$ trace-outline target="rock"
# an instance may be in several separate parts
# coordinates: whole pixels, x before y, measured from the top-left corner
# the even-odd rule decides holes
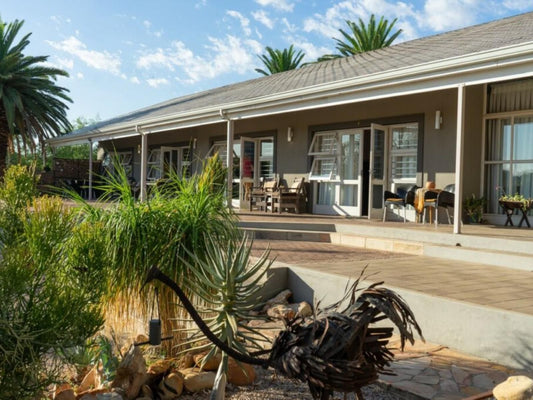
[[[195,364],[194,357],[192,353],[188,352],[183,355],[176,364],[179,370],[193,367]]]
[[[304,301],[302,302],[297,304],[297,316],[304,318],[311,316],[313,313],[313,311],[309,303],[308,303]]]
[[[96,396],[105,393],[109,393],[109,389],[107,388],[100,388],[98,389],[93,389],[82,392],[78,392],[77,396],[76,397],[77,400],[98,400]]]
[[[171,400],[176,398],[180,396],[183,390],[184,384],[184,378],[182,374],[178,372],[174,372],[169,375],[162,380],[159,385],[157,390],[160,400]]]
[[[208,360],[207,360],[203,366],[202,365],[203,360],[207,356],[208,352],[203,352],[193,356],[195,365],[203,370],[208,371],[216,371],[221,361],[221,354],[222,353],[218,352]]]
[[[213,371],[201,371],[195,368],[196,369],[180,370],[180,371],[184,376],[184,386],[187,391],[192,392],[197,392],[205,389],[209,389],[213,387],[216,375]]]
[[[528,377],[524,376],[511,376],[505,381],[496,386],[493,390],[493,396],[498,400],[528,400],[533,399],[533,380]]]
[[[252,365],[244,363],[239,363],[231,357],[228,362],[228,370],[227,374],[228,378],[228,382],[233,384],[237,386],[244,386],[251,385],[255,381],[256,377],[255,370]]]
[[[122,396],[119,394],[115,392],[107,392],[109,393],[105,393],[97,394],[96,397],[97,400],[124,400]]]
[[[277,295],[266,302],[265,306],[263,308],[263,312],[265,312],[274,305],[279,304],[286,304],[288,303],[288,299],[292,296],[292,292],[288,289],[286,289],[281,292]]]
[[[272,318],[278,319],[291,320],[295,318],[296,316],[296,311],[288,305],[279,304],[271,307],[267,309],[267,315],[271,317]]]
[[[157,375],[163,373],[165,374],[168,373],[172,366],[171,361],[167,359],[162,359],[164,360],[159,360],[150,365],[147,371],[150,375],[151,374]]]
[[[148,377],[145,360],[139,347],[131,346],[128,352],[117,368],[116,377],[110,386],[113,388],[120,388],[124,390],[126,398],[130,400],[135,399],[138,395],[142,386],[146,383]]]
[[[146,398],[153,399],[154,397],[152,389],[147,385],[143,385],[141,389],[142,396]]]
[[[56,388],[53,398],[55,400],[75,400],[76,396],[74,391],[70,384],[62,384]]]
[[[92,389],[97,389],[101,387],[102,377],[101,366],[98,364],[91,369],[89,371],[85,376],[81,382],[77,390],[79,392],[83,392]]]

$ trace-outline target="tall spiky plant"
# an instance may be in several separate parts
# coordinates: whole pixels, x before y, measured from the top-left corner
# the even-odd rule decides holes
[[[286,48],[282,50],[272,48],[267,46],[266,49],[267,54],[265,54],[258,56],[263,63],[267,70],[267,71],[256,67],[255,71],[266,76],[298,68],[300,65],[305,55],[301,49],[296,52],[292,44],[288,49]]]

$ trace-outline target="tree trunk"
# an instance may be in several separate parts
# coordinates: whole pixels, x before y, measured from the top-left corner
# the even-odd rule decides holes
[[[8,153],[9,142],[8,139],[10,134],[8,125],[6,117],[4,112],[3,107],[0,106],[0,178],[3,178],[6,167],[6,161]]]

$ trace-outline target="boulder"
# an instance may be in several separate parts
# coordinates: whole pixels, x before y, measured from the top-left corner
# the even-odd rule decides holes
[[[291,320],[295,318],[296,316],[296,311],[288,305],[280,304],[271,307],[267,309],[267,315],[272,318],[277,319]]]
[[[70,384],[62,384],[56,388],[53,398],[55,400],[75,400],[76,396],[74,391]]]
[[[203,363],[205,357],[207,356],[208,352],[203,352],[193,356],[195,365],[200,368],[201,368],[206,371],[216,371],[221,361],[221,354],[222,353],[218,352],[216,354],[206,361],[204,365],[202,367],[202,361]]]
[[[206,389],[210,389],[213,387],[216,375],[213,371],[200,371],[199,369],[193,368],[195,369],[179,370],[184,376],[184,386],[187,391],[192,392],[197,392]]]
[[[82,380],[77,390],[79,392],[83,392],[92,389],[97,389],[101,387],[102,379],[102,373],[101,366],[98,364],[91,368]]]
[[[143,385],[143,386],[141,389],[142,397],[152,399],[154,398],[153,392],[149,385]]]
[[[268,300],[263,308],[263,312],[265,312],[274,305],[279,304],[286,304],[288,303],[288,299],[292,296],[292,292],[288,289],[287,289],[285,290],[284,290],[274,297]]]
[[[227,371],[228,382],[233,384],[237,386],[244,386],[251,385],[255,381],[256,377],[255,369],[252,365],[244,363],[239,363],[231,357],[228,362],[228,373]]]
[[[493,396],[498,400],[528,400],[533,399],[533,380],[526,376],[511,376],[505,381],[496,386],[493,390]]]
[[[169,372],[172,366],[170,360],[166,359],[161,359],[163,360],[158,360],[149,366],[147,371],[150,375],[151,374],[157,375],[163,373],[165,374]]]
[[[191,352],[187,352],[180,357],[176,364],[179,370],[193,367],[195,365],[194,356]]]
[[[135,399],[138,395],[142,386],[146,383],[148,377],[145,360],[139,347],[131,346],[128,352],[117,368],[116,377],[110,386],[113,388],[119,388],[123,390],[126,398],[130,400]]]
[[[182,374],[178,372],[174,372],[163,378],[159,385],[157,390],[158,394],[158,398],[161,400],[172,400],[180,396],[183,391],[184,383],[184,378]]]
[[[101,393],[96,395],[96,399],[99,400],[124,400],[122,396],[119,394],[115,392],[108,392],[106,393]]]
[[[304,301],[297,304],[297,316],[304,318],[308,317],[312,315],[313,315],[313,311],[311,305]]]
[[[105,393],[109,393],[109,389],[107,388],[100,388],[98,389],[93,389],[82,392],[78,392],[76,396],[76,400],[98,400],[96,396]]]

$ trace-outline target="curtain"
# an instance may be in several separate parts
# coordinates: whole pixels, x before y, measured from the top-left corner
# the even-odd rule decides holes
[[[528,110],[533,109],[533,79],[491,84],[489,92],[489,103],[488,112],[493,113],[515,111]]]

